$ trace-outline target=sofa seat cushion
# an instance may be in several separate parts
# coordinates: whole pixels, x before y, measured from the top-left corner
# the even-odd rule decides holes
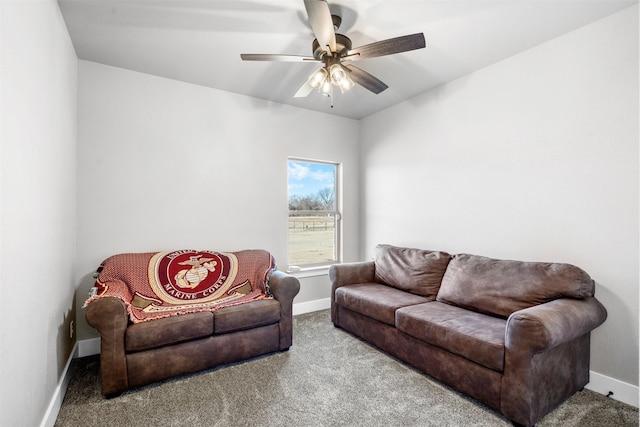
[[[214,311],[214,333],[219,334],[226,333],[258,327],[267,325],[279,322],[281,312],[280,303],[274,299],[266,299],[240,304],[235,306],[225,307],[218,310]]]
[[[396,313],[396,327],[407,334],[448,351],[456,354],[495,371],[503,372],[504,366],[504,351],[506,320],[496,317],[490,316],[435,301],[398,309]]]
[[[398,308],[430,301],[423,297],[399,290],[389,286],[377,283],[363,283],[338,287],[335,292],[335,303],[340,306],[393,326],[395,325],[395,313]]]
[[[594,282],[586,272],[575,266],[568,264],[501,260],[466,254],[456,254],[449,264],[442,281],[436,300],[481,312],[506,318],[516,311],[544,303],[560,298],[568,298],[583,299],[594,295]]]
[[[445,252],[399,247],[382,244],[377,246],[374,251],[375,273],[375,279],[390,286],[434,300],[439,290],[442,279],[452,255]]]
[[[196,313],[185,314],[164,318],[151,320],[144,322],[129,325],[126,330],[125,337],[125,348],[127,352],[133,352],[147,350],[177,343],[209,336],[213,334],[214,328],[213,312],[198,312]]]

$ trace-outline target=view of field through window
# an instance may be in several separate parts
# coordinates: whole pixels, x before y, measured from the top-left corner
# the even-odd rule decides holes
[[[337,164],[314,162],[299,160],[288,160],[288,193],[289,215],[288,238],[288,256],[289,266],[305,266],[327,264],[338,260],[337,245],[337,229],[336,190]]]

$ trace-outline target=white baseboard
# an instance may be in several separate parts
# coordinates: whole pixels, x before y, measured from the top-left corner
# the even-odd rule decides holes
[[[54,425],[63,402],[71,376],[70,366],[72,359],[76,357],[76,354],[78,343],[76,342],[66,363],[59,381],[43,418],[39,427],[53,427]]]
[[[78,341],[77,346],[77,357],[84,357],[99,354],[101,346],[100,345],[100,338],[94,338]]]
[[[293,304],[293,316],[297,315],[302,314],[318,311],[330,308],[330,304],[331,298],[326,298],[324,299],[317,300],[306,302]]]
[[[604,395],[607,396],[611,392],[610,397],[624,403],[635,407],[639,407],[639,387],[621,381],[592,371],[590,371],[590,381],[585,388]]]

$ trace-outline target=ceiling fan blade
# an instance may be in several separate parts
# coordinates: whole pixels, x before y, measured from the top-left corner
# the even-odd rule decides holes
[[[412,50],[424,48],[426,45],[423,32],[410,35],[402,36],[381,41],[376,42],[353,49],[349,50],[343,58],[343,59],[354,60],[376,57],[394,54]]]
[[[288,62],[296,62],[319,61],[313,57],[292,55],[268,54],[241,54],[241,59],[247,61],[265,61]]]
[[[376,94],[378,94],[388,88],[386,84],[367,72],[351,64],[343,66],[350,72],[349,77],[356,83]]]
[[[325,0],[304,0],[305,7],[308,15],[310,24],[317,40],[320,46],[329,53],[336,52],[336,42],[334,28],[330,10],[328,4]]]
[[[302,98],[307,96],[312,92],[314,88],[307,82],[309,81],[305,81],[305,82],[298,90],[293,97],[298,98]]]

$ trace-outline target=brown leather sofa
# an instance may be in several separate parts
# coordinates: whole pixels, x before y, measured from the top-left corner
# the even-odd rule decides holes
[[[140,386],[175,376],[189,373],[273,352],[288,350],[292,343],[292,303],[300,287],[299,280],[281,271],[272,271],[268,279],[268,286],[273,298],[253,301],[209,311],[198,312],[151,320],[140,323],[132,323],[123,300],[115,297],[104,297],[92,300],[87,306],[85,315],[88,323],[99,331],[101,338],[100,364],[102,393],[106,396],[116,395],[130,388]]]
[[[531,426],[589,382],[590,332],[606,320],[606,309],[594,297],[594,283],[587,273],[574,265],[500,260],[466,254],[451,255],[443,252],[377,245],[373,261],[331,266],[329,274],[332,283],[331,300],[331,317],[333,323],[420,370],[498,411],[517,424]]]

